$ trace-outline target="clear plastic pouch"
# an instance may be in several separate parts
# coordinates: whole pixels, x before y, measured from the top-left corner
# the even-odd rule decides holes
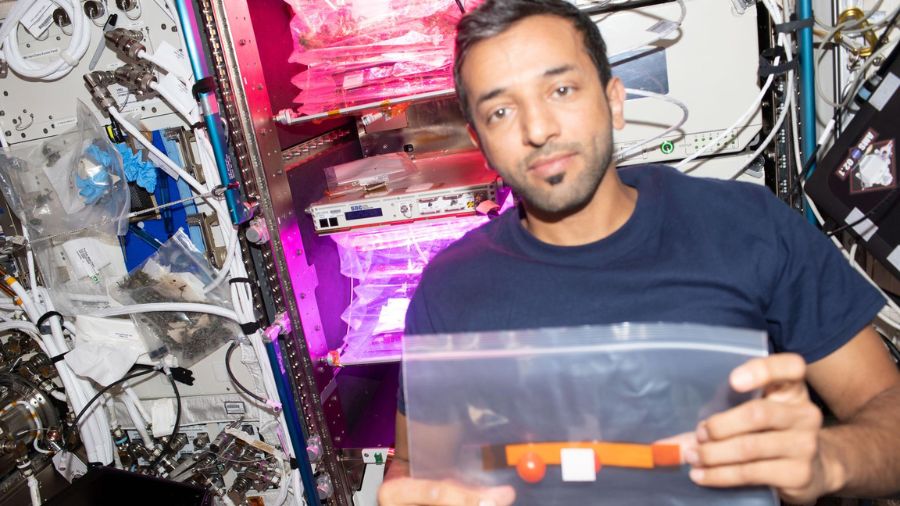
[[[471,486],[512,485],[516,490],[516,505],[559,505],[592,504],[629,505],[776,505],[774,491],[763,487],[727,489],[702,488],[691,482],[677,446],[655,444],[661,440],[695,430],[700,420],[752,398],[755,394],[737,394],[728,385],[729,372],[747,360],[767,354],[767,338],[761,331],[683,324],[624,324],[620,325],[447,335],[405,336],[403,374],[412,477],[455,480]],[[543,461],[545,472],[539,481],[527,469],[519,473],[517,466]]]
[[[321,112],[338,107],[405,95],[452,88],[452,55],[456,24],[462,15],[461,7],[468,11],[479,3],[473,0],[422,0],[411,2],[404,0],[338,0],[323,2],[316,0],[286,0],[295,13],[290,25],[295,47],[288,61],[308,66],[290,81],[302,91],[295,99],[299,111],[306,114]]]
[[[207,287],[215,277],[207,260],[195,247],[183,230],[178,230],[158,251],[119,282],[116,299],[123,304],[162,303],[199,303],[228,307],[228,284],[222,284],[207,292]],[[181,367],[189,367],[208,355],[228,341],[242,335],[237,324],[225,318],[204,313],[167,311],[131,315],[152,359],[158,359],[170,353]]]
[[[127,231],[127,214],[130,208],[130,197],[120,155],[108,138],[107,134],[84,104],[79,102],[77,112],[77,125],[74,129],[39,143],[31,143],[23,147],[15,146],[2,156],[0,167],[4,194],[9,204],[27,229],[32,241],[75,232],[85,228],[102,228],[121,235]]]
[[[488,218],[478,216],[425,221],[379,228],[368,228],[330,235],[338,246],[342,274],[355,281],[351,300],[341,317],[349,326],[344,339],[343,354],[350,359],[358,351],[364,350],[383,334],[401,335],[404,329],[406,308],[421,276],[422,271],[435,255],[469,231],[484,224]],[[395,355],[400,351],[394,348]]]
[[[105,132],[85,105],[79,101],[77,112],[77,126],[69,131],[44,141],[15,146],[0,154],[0,186],[11,209],[19,218],[28,234],[32,251],[56,309],[65,314],[70,315],[110,306],[110,289],[116,280],[127,272],[117,236],[127,232],[130,195],[120,156]]]

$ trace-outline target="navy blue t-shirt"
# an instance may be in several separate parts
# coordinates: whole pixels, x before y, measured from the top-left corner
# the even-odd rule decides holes
[[[409,335],[642,322],[696,323],[766,330],[774,352],[796,352],[812,363],[838,349],[867,325],[885,303],[881,295],[855,272],[831,241],[763,187],[746,183],[691,177],[659,164],[618,169],[623,183],[639,190],[634,214],[619,230],[599,241],[581,246],[563,247],[543,243],[527,232],[514,210],[473,231],[437,255],[427,267],[407,312],[405,333]]]

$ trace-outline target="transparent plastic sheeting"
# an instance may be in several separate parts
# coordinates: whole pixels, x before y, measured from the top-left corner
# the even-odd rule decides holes
[[[229,307],[228,283],[221,283],[213,289],[208,288],[215,276],[205,256],[196,248],[183,230],[179,229],[160,249],[118,283],[116,299],[123,304],[164,303],[201,303]],[[179,366],[188,368],[226,343],[242,334],[237,324],[223,317],[202,313],[169,311],[144,313],[131,315],[141,337],[145,343],[151,359],[158,359],[169,354],[176,359]]]
[[[537,483],[526,482],[517,471],[513,449],[547,447],[546,443],[560,443],[563,448],[597,448],[609,443],[629,443],[637,454],[657,441],[695,430],[699,421],[758,395],[735,393],[728,385],[729,372],[750,358],[767,355],[767,335],[759,331],[685,324],[625,324],[620,325],[447,335],[405,336],[403,346],[403,382],[408,420],[411,474],[417,478],[456,480],[471,487],[511,485],[516,489],[516,505],[562,505],[585,504],[682,506],[695,504],[741,506],[776,505],[775,493],[767,488],[716,489],[699,487],[689,480],[689,466],[680,465],[677,446],[675,464],[640,468],[612,462],[615,458],[603,448],[596,450],[601,465],[598,473],[592,465],[577,467],[577,459],[559,461],[562,451],[549,455],[541,453],[545,459],[557,458],[557,464],[546,464],[545,476]],[[563,472],[581,476],[588,481],[563,481]]]
[[[108,306],[110,302],[109,293],[114,279],[126,273],[117,237],[127,230],[130,195],[120,155],[86,105],[79,101],[77,109],[77,126],[66,132],[41,142],[21,144],[0,153],[0,186],[10,207],[19,218],[28,235],[37,262],[56,309],[68,315]]]
[[[288,61],[308,67],[291,80],[301,91],[294,100],[302,114],[312,114],[336,108],[400,96],[453,88],[452,65],[455,27],[462,14],[460,5],[468,11],[480,2],[472,0],[301,0],[286,0],[295,14],[290,24],[294,42],[294,50]]]
[[[485,223],[487,218],[472,216],[411,223],[378,228],[367,228],[331,235],[338,247],[342,274],[354,283],[349,304],[341,317],[349,326],[344,341],[343,362],[352,361],[352,355],[370,348],[386,335],[403,333],[405,312],[425,266],[439,252],[471,230]],[[384,351],[399,357],[399,346]],[[396,339],[387,339],[387,344],[396,343]]]

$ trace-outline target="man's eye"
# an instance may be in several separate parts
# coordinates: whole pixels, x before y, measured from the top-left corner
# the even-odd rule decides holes
[[[489,121],[493,121],[498,120],[505,118],[508,112],[506,108],[500,108],[493,111],[489,116]]]
[[[554,94],[558,96],[566,96],[571,95],[574,91],[574,87],[570,86],[559,86],[561,87],[557,87],[554,91]]]

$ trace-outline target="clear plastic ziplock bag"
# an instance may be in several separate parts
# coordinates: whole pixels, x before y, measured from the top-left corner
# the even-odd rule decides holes
[[[454,480],[473,487],[511,485],[516,489],[516,505],[564,505],[585,504],[682,506],[699,504],[749,506],[778,504],[773,490],[763,487],[720,489],[698,487],[688,477],[689,467],[681,463],[680,447],[660,441],[695,429],[700,420],[744,402],[759,394],[737,394],[728,385],[729,372],[749,359],[767,355],[767,337],[760,331],[688,324],[627,324],[468,334],[407,336],[404,340],[403,375],[412,477]]]
[[[139,333],[145,342],[151,359],[158,359],[168,354],[176,358],[178,366],[189,367],[214,351],[228,341],[241,335],[241,330],[237,324],[223,317],[204,313],[176,311],[179,303],[200,303],[228,307],[228,286],[226,282],[210,289],[214,276],[206,258],[195,247],[183,230],[179,230],[155,253],[119,283],[116,299],[123,304],[148,303],[172,303],[174,311],[144,313],[132,315]]]
[[[121,157],[108,138],[107,134],[84,104],[79,101],[77,111],[77,125],[74,129],[39,143],[30,143],[24,147],[14,146],[0,158],[0,176],[5,197],[26,228],[32,241],[73,233],[86,228],[102,229],[121,235],[127,231],[130,197]]]
[[[18,216],[28,234],[31,248],[56,309],[68,316],[110,306],[110,290],[116,280],[127,272],[117,236],[127,232],[130,195],[120,156],[105,132],[85,105],[79,101],[77,112],[77,126],[69,131],[41,142],[15,146],[0,154],[0,186],[12,211]]]

